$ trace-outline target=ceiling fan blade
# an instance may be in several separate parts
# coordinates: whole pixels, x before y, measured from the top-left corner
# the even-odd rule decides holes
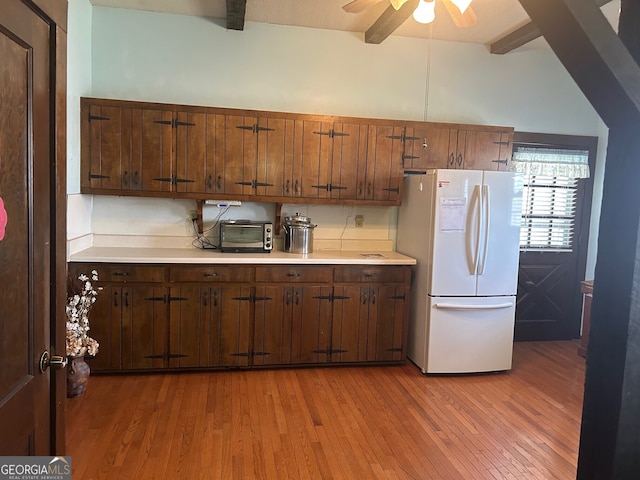
[[[466,9],[464,13],[461,13],[457,6],[453,4],[451,0],[441,0],[445,6],[455,25],[460,28],[467,28],[473,26],[477,24],[477,17],[471,6]]]
[[[398,10],[396,10],[391,4],[387,8],[374,23],[365,33],[365,43],[372,44],[379,44],[390,35],[403,23],[407,20],[418,5],[418,0],[410,0]]]
[[[349,13],[359,13],[372,6],[380,2],[382,0],[352,0],[352,1],[342,6],[343,10]]]

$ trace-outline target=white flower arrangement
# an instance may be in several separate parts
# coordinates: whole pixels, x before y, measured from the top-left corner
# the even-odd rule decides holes
[[[84,274],[80,274],[77,279],[83,282],[82,290],[78,293],[75,293],[72,288],[67,300],[66,312],[67,316],[66,327],[66,352],[67,356],[83,356],[87,354],[94,357],[98,352],[99,344],[96,340],[88,336],[89,326],[89,312],[97,298],[98,291],[102,289],[101,286],[95,289],[90,281],[98,282],[98,274],[96,270],[92,270],[91,275],[91,281],[88,276]]]

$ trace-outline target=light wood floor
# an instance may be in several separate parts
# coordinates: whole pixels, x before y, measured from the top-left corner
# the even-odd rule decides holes
[[[469,376],[423,376],[412,363],[399,367],[327,368],[115,376],[91,376],[85,396],[67,401],[67,455],[72,455],[73,479],[362,479],[470,480],[475,479],[575,479],[583,392],[584,360],[576,354],[576,342],[536,342],[515,344],[513,370],[509,373]]]

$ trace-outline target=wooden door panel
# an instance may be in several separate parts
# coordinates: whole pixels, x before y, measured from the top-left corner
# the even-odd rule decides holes
[[[321,181],[322,144],[322,136],[317,133],[322,131],[323,125],[321,122],[313,121],[302,121],[302,134],[300,138],[297,138],[299,144],[295,146],[296,150],[296,156],[301,167],[301,197],[313,198],[318,196],[318,188],[313,185],[319,185]],[[325,177],[325,184],[327,179]]]
[[[296,146],[302,143],[302,122],[297,120],[287,119],[285,122],[285,132],[284,143],[282,195],[288,197],[299,197],[301,189],[301,166],[299,162],[296,162],[296,158],[302,158],[296,155]]]
[[[225,186],[224,181],[225,151],[225,115],[207,114],[206,119],[205,158],[204,173],[205,191],[208,193],[224,193]]]
[[[172,191],[172,184],[171,179],[173,170],[171,162],[173,155],[173,135],[171,123],[174,114],[170,111],[154,110],[141,110],[141,131],[140,156],[142,164],[141,179],[141,189],[145,191],[154,191],[167,192]]]
[[[256,182],[255,194],[269,196],[281,196],[285,194],[285,168],[287,155],[292,156],[293,142],[293,121],[274,118],[263,118],[257,120],[258,129],[257,136]]]
[[[204,169],[207,131],[206,133],[207,123],[205,114],[185,112],[176,112],[175,116],[176,122],[175,133],[176,137],[175,158],[175,191],[183,193],[206,193]]]
[[[225,118],[224,133],[224,172],[222,176],[224,183],[224,193],[241,195],[242,193],[251,194],[251,187],[242,185],[243,182],[251,182],[254,176],[255,165],[245,165],[246,160],[251,157],[253,151],[254,159],[257,146],[252,145],[256,143],[251,130],[245,130],[244,127],[249,127],[255,123],[255,119],[247,117],[228,115]]]
[[[122,369],[137,369],[162,368],[166,367],[165,357],[168,351],[167,326],[167,289],[160,287],[138,285],[122,288],[123,305],[122,310]]]
[[[403,328],[405,315],[405,308],[407,308],[407,288],[399,286],[382,286],[371,288],[370,312],[375,309],[375,316],[370,313],[371,319],[369,326],[369,350],[367,355],[369,360],[384,361],[397,361],[402,359],[403,355],[402,349],[404,332]]]
[[[191,286],[171,287],[169,294],[170,305],[169,324],[169,334],[168,367],[173,368],[178,368],[206,366],[207,348],[203,352],[201,341],[207,338],[207,322],[203,321],[205,317],[202,308],[202,292],[201,286]]]
[[[91,310],[91,314],[90,325],[91,329],[89,335],[93,337],[99,344],[99,353],[95,357],[87,359],[92,371],[98,372],[104,370],[118,370],[122,367],[120,365],[121,345],[120,341],[122,310],[124,299],[122,292],[122,288],[118,286],[106,286],[100,293]]]
[[[217,305],[214,309],[214,319],[219,322],[219,335],[217,339],[212,338],[212,342],[217,341],[220,354],[219,366],[248,366],[250,354],[250,323],[253,312],[252,303],[252,287],[246,287],[224,286],[216,289],[219,293]]]
[[[331,362],[355,362],[366,361],[368,316],[368,293],[369,287],[349,286],[336,286],[334,290],[331,356]]]
[[[331,295],[333,291],[332,287],[321,287],[310,286],[306,287],[296,287],[294,294],[295,298],[292,331],[292,363],[325,363],[330,361],[331,319],[332,312]]]
[[[516,307],[516,316],[514,337],[516,341],[549,340],[567,340],[579,337],[581,302],[581,297],[576,272],[576,255],[572,253],[530,252],[521,252]]]
[[[499,163],[496,163],[500,156],[500,132],[493,132],[475,131],[469,130],[466,134],[466,138],[464,158],[464,168],[474,170],[497,170]]]
[[[330,169],[331,175],[330,179],[331,189],[330,194],[331,198],[342,199],[355,199],[357,196],[357,167],[362,162],[361,158],[366,158],[366,136],[368,132],[367,126],[363,125],[344,123],[340,123],[333,126],[335,134],[333,141],[333,148],[331,165]],[[361,134],[365,137],[363,143],[361,140]]]
[[[51,293],[56,294],[51,262],[56,247],[52,232],[52,186],[55,182],[51,144],[51,109],[55,92],[50,90],[52,82],[49,71],[56,66],[50,64],[50,28],[47,22],[22,2],[13,0],[3,2],[0,12],[0,60],[3,70],[0,80],[0,195],[2,214],[7,220],[0,230],[0,343],[0,424],[5,434],[0,436],[0,451],[4,455],[43,455],[51,453],[52,438],[50,429],[51,413],[50,396],[52,375],[49,370],[42,374],[37,366],[40,355],[51,347],[50,324],[56,313],[51,311]],[[51,352],[62,356],[66,352]]]
[[[291,315],[286,313],[293,308],[294,296],[292,287],[272,286],[268,287],[256,287],[255,302],[253,353],[253,365],[282,365],[291,363]]]

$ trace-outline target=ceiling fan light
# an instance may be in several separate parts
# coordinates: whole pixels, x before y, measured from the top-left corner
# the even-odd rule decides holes
[[[460,11],[463,14],[469,6],[471,4],[472,0],[451,0],[452,2]]]
[[[408,0],[390,0],[391,5],[392,5],[395,10],[399,10]]]
[[[413,17],[417,22],[425,24],[431,23],[435,18],[435,0],[429,1],[421,0],[413,13]]]

